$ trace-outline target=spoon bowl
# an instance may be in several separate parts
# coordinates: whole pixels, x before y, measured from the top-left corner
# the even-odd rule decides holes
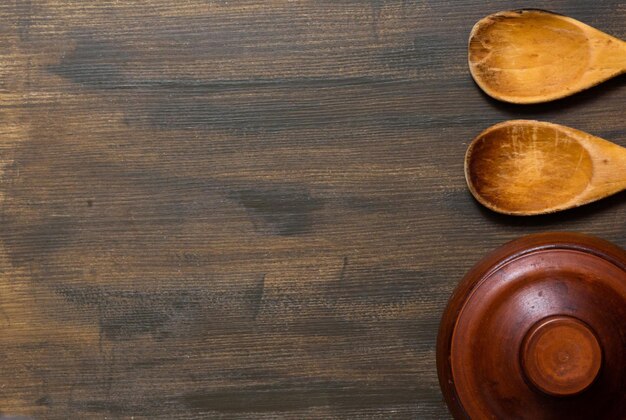
[[[465,176],[470,191],[480,203],[496,212],[513,215],[535,215],[555,212],[589,203],[626,189],[626,149],[608,141],[562,125],[530,120],[513,120],[494,125],[481,133],[469,145],[465,158]]]
[[[468,56],[470,72],[480,88],[493,98],[507,102],[525,104],[545,102],[571,95],[626,72],[626,42],[611,36],[572,18],[540,10],[519,10],[501,12],[485,17],[475,24],[469,37]]]

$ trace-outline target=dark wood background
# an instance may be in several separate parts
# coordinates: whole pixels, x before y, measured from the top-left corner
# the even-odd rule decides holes
[[[466,189],[462,161],[468,142],[486,126],[510,118],[535,118],[568,125],[626,145],[624,76],[556,104],[523,107],[500,104],[484,96],[473,83],[466,64],[466,43],[471,26],[484,15],[507,8],[542,7],[577,18],[617,37],[626,38],[625,1],[553,1],[549,2],[397,0],[238,1],[164,0],[6,0],[0,6],[0,417],[65,418],[201,418],[206,417],[295,418],[449,418],[436,378],[435,347],[438,324],[449,295],[464,273],[489,250],[526,233],[553,230],[587,232],[626,246],[626,196],[622,194],[583,208],[546,217],[522,218],[498,216],[478,206]]]

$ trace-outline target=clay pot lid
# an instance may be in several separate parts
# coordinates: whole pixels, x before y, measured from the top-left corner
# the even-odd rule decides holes
[[[626,252],[613,244],[597,238],[574,233],[547,233],[524,237],[507,244],[488,255],[466,274],[451,298],[442,320],[438,338],[437,361],[440,384],[447,403],[455,418],[575,419],[580,418],[626,418]]]

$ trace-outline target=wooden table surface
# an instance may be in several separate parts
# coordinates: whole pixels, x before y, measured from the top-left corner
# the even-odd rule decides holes
[[[305,1],[107,0],[13,0],[0,3],[0,418],[377,418],[450,418],[438,387],[435,364],[436,332],[447,299],[463,274],[489,250],[526,233],[554,230],[586,232],[626,246],[626,194],[578,209],[546,217],[522,218],[499,216],[480,207],[466,190],[462,159],[469,140],[491,124],[513,118],[539,119],[569,125],[626,146],[624,76],[557,103],[522,107],[497,103],[479,92],[468,73],[466,47],[470,27],[480,18],[498,10],[540,5],[509,1],[314,0]],[[626,2],[555,0],[548,6],[621,38],[626,38]]]

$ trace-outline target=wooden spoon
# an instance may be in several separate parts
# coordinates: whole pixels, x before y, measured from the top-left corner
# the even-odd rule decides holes
[[[598,84],[610,78],[626,72],[626,42],[606,34],[575,19],[541,10],[521,10],[500,12],[483,18],[472,29],[469,40],[469,67],[474,80],[490,96],[503,101],[522,104],[545,102],[570,95]]]
[[[608,141],[565,126],[544,122],[528,120],[513,120],[494,125],[481,133],[469,146],[465,158],[465,174],[469,190],[481,204],[497,212],[514,215],[534,215],[559,211],[592,202],[626,189],[626,149]]]

